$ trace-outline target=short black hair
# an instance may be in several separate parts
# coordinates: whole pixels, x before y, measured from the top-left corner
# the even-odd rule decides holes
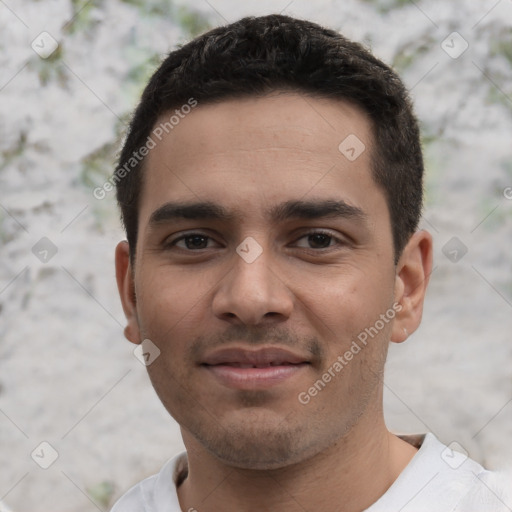
[[[139,151],[146,145],[157,121],[165,114],[184,105],[210,103],[246,96],[262,96],[273,91],[290,90],[315,96],[352,102],[366,112],[371,120],[373,137],[372,178],[384,192],[390,214],[396,263],[410,237],[417,228],[422,211],[423,189],[423,161],[418,125],[407,90],[397,74],[360,44],[349,40],[337,32],[312,22],[281,15],[269,15],[260,17],[246,17],[233,23],[210,30],[170,53],[150,79],[135,111],[112,179],[116,184],[117,198],[130,247],[130,256],[133,262],[137,237],[139,199],[143,188],[144,160]]]

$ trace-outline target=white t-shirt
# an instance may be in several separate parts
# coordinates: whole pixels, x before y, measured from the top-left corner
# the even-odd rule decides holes
[[[481,465],[444,445],[431,432],[423,435],[401,437],[420,449],[384,495],[364,512],[512,512],[512,474],[507,476],[485,470]],[[185,451],[166,463],[158,474],[147,478],[130,489],[114,506],[111,512],[181,512],[177,494],[176,483],[183,480],[183,475],[187,473],[187,457]]]

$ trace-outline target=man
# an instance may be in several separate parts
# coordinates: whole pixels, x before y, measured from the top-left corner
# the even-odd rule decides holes
[[[114,507],[115,512],[146,511],[337,511],[350,512],[510,510],[494,474],[444,446],[433,434],[398,437],[387,430],[383,417],[383,372],[389,342],[401,343],[418,327],[432,264],[432,237],[417,228],[422,206],[423,166],[418,127],[405,88],[395,73],[361,46],[310,22],[275,15],[244,19],[201,36],[170,54],[152,77],[135,112],[114,178],[128,241],[117,245],[115,272],[127,322],[125,336],[140,347],[153,385],[165,408],[180,425],[187,452],[169,461],[158,474],[133,487]]]

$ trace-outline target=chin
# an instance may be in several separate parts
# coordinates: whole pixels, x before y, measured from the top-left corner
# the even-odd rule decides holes
[[[303,427],[298,426],[292,427],[282,417],[277,421],[258,421],[254,417],[249,421],[220,423],[213,428],[205,428],[204,423],[188,429],[204,448],[224,464],[242,469],[263,470],[279,469],[301,461],[307,458],[307,447],[305,441],[308,436]]]
[[[242,449],[238,443],[227,443],[223,439],[221,444],[205,446],[212,454],[224,464],[233,467],[240,469],[253,470],[274,470],[286,467],[299,462],[304,458],[296,451],[292,450],[285,446],[281,442],[273,443],[260,443],[252,441],[251,445],[245,442]]]

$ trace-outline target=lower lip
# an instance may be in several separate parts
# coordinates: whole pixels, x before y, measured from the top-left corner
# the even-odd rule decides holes
[[[291,378],[301,372],[309,365],[306,362],[301,364],[291,365],[275,366],[260,368],[243,368],[225,365],[202,366],[210,372],[223,384],[229,387],[240,389],[265,389],[281,383]]]

